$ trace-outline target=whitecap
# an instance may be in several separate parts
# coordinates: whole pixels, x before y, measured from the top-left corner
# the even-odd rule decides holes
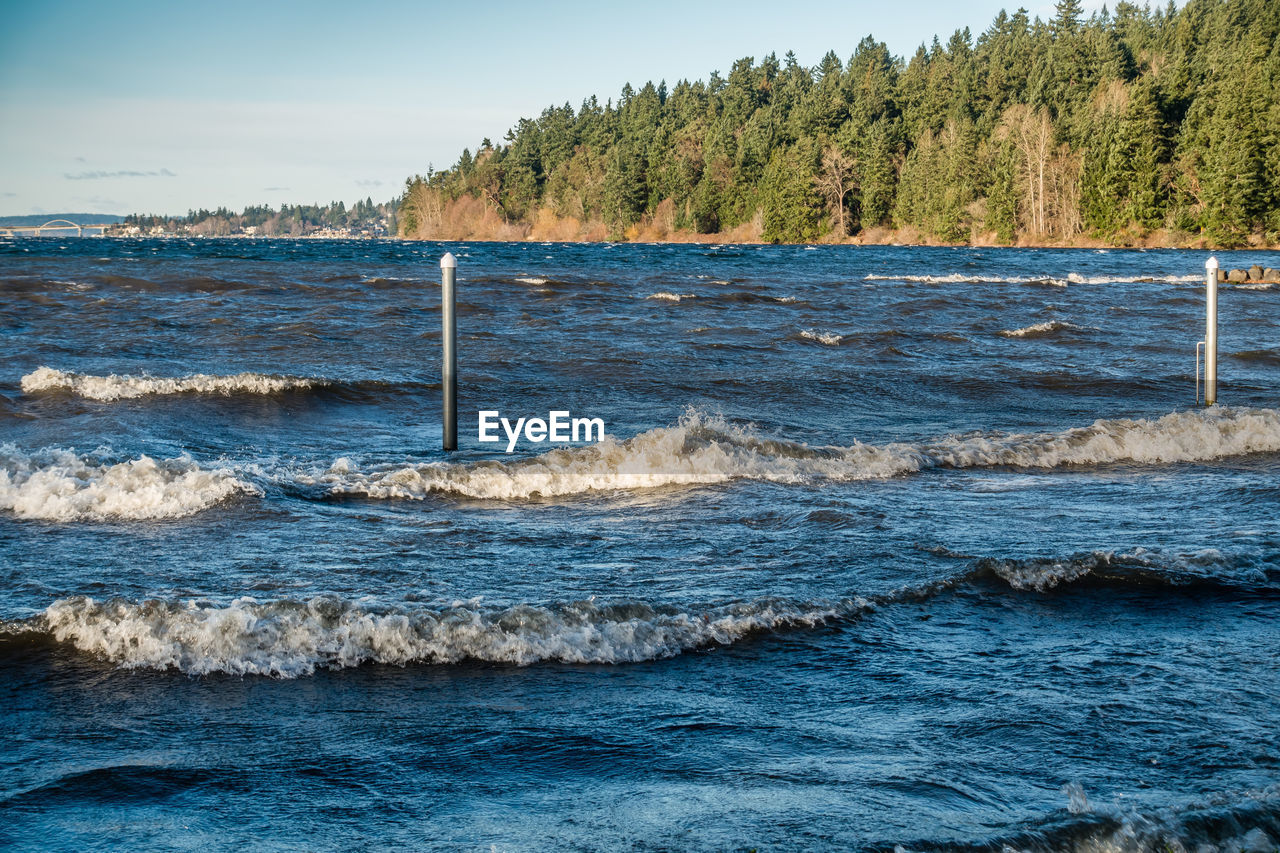
[[[1055,320],[1038,323],[1026,327],[1010,330],[1003,330],[999,332],[1000,336],[1011,338],[1040,337],[1064,330],[1078,330],[1082,327],[1068,322]]]
[[[805,329],[800,332],[800,337],[804,339],[830,346],[838,346],[843,340],[843,336],[833,332],[817,330],[818,329]]]
[[[11,444],[0,445],[0,508],[23,518],[65,522],[70,521],[134,520],[175,518],[195,514],[237,494],[256,494],[260,491],[227,468],[204,468],[187,456],[157,461],[146,455],[133,459],[112,463],[81,456],[67,449],[46,449],[27,455]]]
[[[1209,460],[1236,455],[1280,451],[1280,410],[1216,407],[1169,414],[1156,419],[1098,420],[1089,426],[1048,433],[983,433],[944,437],[933,441],[817,447],[764,436],[751,427],[727,423],[723,418],[690,410],[673,426],[650,430],[621,441],[611,436],[594,445],[557,449],[515,461],[391,464],[362,467],[343,457],[327,468],[288,472],[290,481],[306,486],[326,488],[331,493],[390,499],[422,499],[434,493],[484,500],[519,500],[580,495],[595,492],[715,484],[741,479],[805,485],[889,478],[935,468],[1009,467],[1035,469],[1120,463],[1159,464]]]
[[[261,374],[248,372],[231,375],[194,374],[182,377],[155,377],[147,375],[96,375],[71,373],[43,366],[21,378],[21,389],[27,394],[60,391],[99,401],[113,401],[153,395],[170,395],[187,393],[228,394],[272,394],[284,391],[306,389],[326,383],[320,380],[299,377]]]
[[[716,607],[686,608],[631,602],[604,604],[593,600],[489,608],[474,600],[443,606],[381,606],[331,597],[267,601],[241,597],[229,603],[107,600],[78,597],[54,601],[39,618],[53,638],[127,668],[175,669],[195,676],[217,672],[290,678],[311,674],[318,668],[345,668],[367,663],[402,665],[413,663],[446,664],[476,660],[525,666],[543,661],[585,664],[615,664],[668,658],[698,647],[730,644],[750,634],[794,626],[811,627],[847,615],[865,606],[860,600],[832,603],[764,599]]]

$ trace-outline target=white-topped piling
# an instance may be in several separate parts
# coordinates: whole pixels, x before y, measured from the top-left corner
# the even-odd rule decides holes
[[[1216,404],[1218,339],[1217,330],[1217,291],[1219,263],[1216,257],[1211,256],[1206,262],[1206,331],[1204,340],[1205,352],[1205,406]]]
[[[441,258],[442,280],[442,347],[443,445],[444,451],[455,451],[457,446],[457,395],[456,308],[456,275],[457,261],[453,253],[447,253]]]

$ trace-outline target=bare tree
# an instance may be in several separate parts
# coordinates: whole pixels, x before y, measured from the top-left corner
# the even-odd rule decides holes
[[[827,202],[829,208],[836,220],[838,230],[841,236],[847,236],[845,198],[854,188],[853,177],[854,161],[836,146],[830,145],[823,150],[819,172],[814,179],[816,186]]]
[[[1001,129],[1012,139],[1018,155],[1019,175],[1023,201],[1022,212],[1029,231],[1035,236],[1048,234],[1047,195],[1050,161],[1053,154],[1053,129],[1047,110],[1043,107],[1034,111],[1026,104],[1014,104],[1005,113]]]

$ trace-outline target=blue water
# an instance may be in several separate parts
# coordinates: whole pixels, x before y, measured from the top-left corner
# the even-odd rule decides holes
[[[0,241],[0,843],[14,850],[258,848],[319,850],[1152,849],[1276,849],[1280,834],[1280,287],[1221,286],[1220,406],[1195,405],[1195,342],[1204,335],[1204,252],[908,248],[23,239]],[[441,452],[439,257],[450,250],[459,258],[459,451]],[[559,410],[605,422],[604,442],[478,442],[480,410],[518,420]],[[1280,265],[1274,254],[1220,253],[1223,266]]]

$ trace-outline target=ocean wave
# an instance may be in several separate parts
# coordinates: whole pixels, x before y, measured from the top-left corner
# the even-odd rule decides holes
[[[691,299],[696,298],[696,294],[687,293],[685,294],[679,294],[666,291],[661,291],[649,295],[645,299],[678,303],[685,299]]]
[[[344,456],[325,466],[280,465],[248,462],[205,466],[186,456],[158,461],[146,456],[120,461],[58,448],[25,453],[11,444],[0,445],[0,509],[24,518],[64,521],[177,518],[197,513],[235,495],[264,495],[263,485],[306,496],[354,496],[377,499],[423,499],[433,494],[480,500],[530,500],[666,487],[710,485],[749,480],[804,486],[891,478],[936,469],[992,468],[1043,469],[1123,463],[1160,465],[1280,451],[1280,410],[1215,407],[1169,414],[1157,419],[1099,420],[1088,426],[1048,433],[972,433],[919,442],[815,446],[768,437],[752,427],[728,423],[722,418],[690,410],[675,425],[650,430],[624,440],[609,436],[594,445],[560,448],[512,461],[493,459],[460,463],[443,462],[360,464]]]
[[[366,664],[449,664],[470,660],[525,665],[541,662],[612,664],[664,659],[707,645],[728,645],[756,633],[792,627],[813,627],[850,614],[863,605],[859,602],[810,603],[771,599],[700,609],[684,609],[633,602],[598,604],[594,600],[490,608],[474,601],[435,607],[383,607],[331,597],[269,601],[241,598],[224,605],[207,602],[76,598],[56,600],[39,617],[6,627],[6,632],[44,635],[125,668],[175,669],[194,676],[217,672],[290,678],[312,674],[318,667],[335,669]]]
[[[922,275],[912,274],[895,275],[877,274],[870,274],[864,277],[863,281],[893,281],[930,284],[949,284],[953,283],[970,284],[1027,284],[1066,287],[1068,283],[1068,278],[1045,276],[1009,276],[977,275],[957,273],[953,274],[937,275],[926,274]]]
[[[1186,554],[1138,548],[1127,552],[1097,551],[1061,557],[1001,558],[984,558],[976,561],[973,578],[995,578],[1017,591],[1045,592],[1081,581],[1125,586],[1154,585],[1172,587],[1212,587],[1258,591],[1274,588],[1267,573],[1257,560],[1248,555],[1227,555],[1212,549]]]
[[[221,603],[211,601],[74,597],[56,600],[37,616],[0,623],[0,641],[12,651],[59,642],[123,668],[171,669],[194,675],[222,673],[293,678],[322,670],[365,665],[451,664],[473,661],[527,666],[540,663],[625,664],[667,659],[702,648],[732,645],[752,636],[851,624],[882,607],[925,601],[963,587],[997,579],[1015,594],[1042,593],[1092,579],[1125,587],[1159,584],[1171,588],[1185,584],[1188,576],[1228,589],[1274,590],[1274,585],[1250,586],[1235,582],[1244,574],[1262,575],[1253,559],[1206,552],[1184,555],[1137,549],[1127,553],[1094,552],[1062,558],[974,559],[960,573],[863,596],[807,601],[773,597],[720,604],[657,605],[635,600],[601,602],[591,599],[534,604],[486,605],[481,600],[392,604],[328,595],[302,599],[259,600],[248,596]]]
[[[1072,782],[1062,787],[1069,800],[1069,806],[1039,820],[1017,834],[971,845],[920,843],[901,846],[897,849],[968,851],[1002,850],[1012,853],[1100,853],[1104,851],[1151,853],[1158,851],[1227,851],[1238,853],[1273,851],[1280,847],[1280,786],[1216,795],[1180,806],[1151,810],[1091,803],[1081,785]]]
[[[236,494],[256,494],[260,491],[227,468],[205,469],[187,456],[157,461],[147,456],[112,464],[81,456],[68,450],[48,449],[31,454],[23,453],[10,443],[0,445],[0,508],[23,518],[56,521],[167,519],[192,515]]]
[[[764,436],[751,427],[729,424],[722,418],[690,410],[673,426],[654,429],[621,441],[610,436],[595,445],[552,450],[539,455],[509,462],[389,464],[363,469],[349,458],[340,458],[326,469],[289,472],[291,482],[327,489],[330,494],[397,499],[421,499],[435,492],[475,499],[517,500],[680,485],[711,485],[741,479],[795,484],[882,479],[938,468],[1008,467],[1038,469],[1123,463],[1154,464],[1201,461],[1246,454],[1280,451],[1280,410],[1216,407],[1169,414],[1157,419],[1098,420],[1091,425],[1055,433],[986,433],[952,436],[929,442],[816,447]]]
[[[273,394],[291,390],[305,390],[325,383],[320,380],[299,377],[245,373],[230,375],[195,374],[175,378],[113,374],[104,376],[66,372],[44,366],[22,377],[21,388],[27,394],[56,391],[71,393],[91,400],[112,401],[155,395],[170,395],[193,393],[230,395],[235,394]]]
[[[547,278],[534,276],[518,276],[513,280],[519,283],[537,286],[546,285],[549,281]]]
[[[830,346],[838,346],[843,340],[843,336],[833,332],[823,331],[815,329],[806,329],[801,331],[799,336],[804,339]]]
[[[1070,330],[1079,330],[1083,327],[1064,321],[1047,321],[1016,329],[999,331],[999,335],[1010,338],[1040,337],[1047,336],[1059,331]]]
[[[895,281],[934,284],[957,283],[980,284],[1023,284],[1062,287],[1074,284],[1100,285],[1126,283],[1164,283],[1175,284],[1201,282],[1203,275],[1184,275],[1120,276],[1114,275],[1092,276],[1072,272],[1064,276],[1038,275],[1014,276],[980,275],[958,273],[943,275],[903,275],[873,274],[863,277],[867,281]]]

